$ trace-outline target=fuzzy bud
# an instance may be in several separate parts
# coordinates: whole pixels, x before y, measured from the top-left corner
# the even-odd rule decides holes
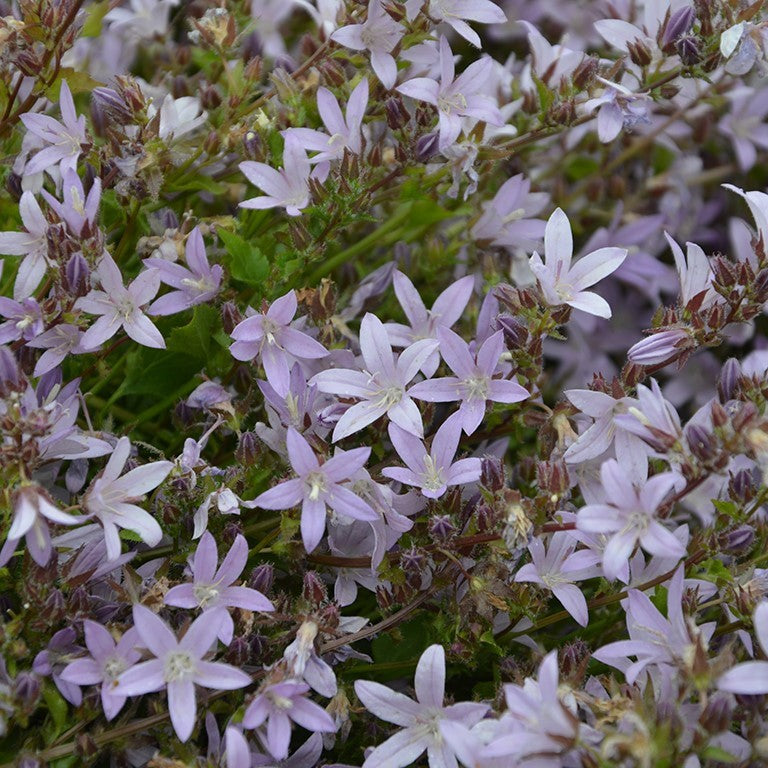
[[[709,733],[718,734],[729,729],[732,723],[733,711],[733,706],[730,695],[716,692],[710,698],[700,718],[700,723]]]
[[[39,697],[41,688],[39,678],[33,672],[23,671],[18,674],[14,681],[14,693],[16,697],[21,703],[22,707],[29,710],[33,708]]]
[[[504,343],[509,350],[522,348],[528,339],[528,329],[511,314],[502,314],[496,320],[496,325],[503,331]]]
[[[416,143],[415,154],[418,162],[425,163],[437,153],[438,149],[438,136],[435,132],[427,135],[420,136]]]
[[[234,637],[224,655],[224,661],[237,667],[241,667],[250,662],[251,656],[251,643],[246,639],[242,637]]]
[[[722,367],[717,383],[717,389],[720,401],[724,403],[734,398],[736,393],[740,377],[742,376],[741,366],[738,360],[734,358],[729,358]]]
[[[685,35],[676,42],[675,48],[683,64],[687,66],[692,66],[700,62],[702,57],[701,50],[701,41],[696,36],[690,35]]]
[[[751,526],[743,525],[728,533],[724,545],[724,549],[729,552],[735,552],[744,551],[751,547],[755,538],[755,531]]]
[[[652,53],[646,44],[638,39],[633,42],[628,42],[627,46],[632,62],[641,67],[647,67],[652,61]]]
[[[257,437],[254,432],[249,431],[241,434],[236,451],[236,457],[239,463],[247,467],[254,466],[259,456],[259,445]]]
[[[579,90],[585,90],[594,80],[599,70],[599,63],[596,58],[589,56],[582,60],[582,61],[573,72],[572,79],[574,86]]]
[[[230,301],[223,304],[221,309],[222,323],[225,332],[231,334],[235,327],[241,322],[243,318],[239,310],[235,304]]]
[[[304,575],[303,584],[303,594],[305,599],[314,604],[318,605],[327,601],[328,596],[326,587],[317,573],[313,571],[309,571]]]
[[[689,424],[686,428],[685,433],[687,441],[691,451],[696,458],[704,463],[712,461],[717,456],[717,443],[713,435],[702,427],[696,424]]]
[[[742,469],[730,477],[728,488],[729,495],[735,502],[747,503],[751,501],[755,496],[757,490],[754,477],[751,471],[747,469]]]
[[[442,543],[453,537],[456,533],[456,528],[448,515],[435,515],[430,518],[429,525],[429,536],[438,543]]]
[[[248,581],[248,586],[266,595],[271,591],[274,581],[274,567],[268,563],[263,563],[254,568]]]
[[[410,115],[404,105],[402,100],[398,95],[394,95],[385,101],[385,112],[387,123],[390,129],[395,130],[401,129],[409,122]]]
[[[690,30],[695,18],[694,8],[688,5],[677,10],[671,14],[665,27],[662,35],[661,44],[663,49],[670,48],[679,38]]]
[[[68,260],[64,270],[65,286],[69,294],[73,297],[82,296],[86,294],[88,290],[90,271],[88,264],[81,251],[72,254]]]
[[[481,461],[481,483],[484,487],[493,492],[501,491],[506,485],[506,479],[503,461],[497,457],[493,456],[485,456]]]

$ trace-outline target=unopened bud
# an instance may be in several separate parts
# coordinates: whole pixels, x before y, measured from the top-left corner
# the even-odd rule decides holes
[[[743,525],[728,533],[724,546],[724,549],[730,552],[737,552],[746,550],[751,546],[755,538],[755,531],[750,525]]]
[[[396,94],[386,100],[385,105],[385,112],[387,123],[390,129],[395,130],[401,129],[407,124],[410,119],[410,115],[399,95]]]
[[[579,90],[585,90],[593,81],[599,69],[599,63],[596,58],[589,56],[584,59],[573,72],[572,79],[574,86]]]
[[[422,163],[426,162],[437,153],[439,144],[438,139],[438,134],[433,133],[420,136],[416,143],[416,147],[415,152],[417,161]]]
[[[729,358],[724,364],[719,375],[717,383],[717,389],[720,401],[724,403],[734,398],[738,387],[739,380],[742,374],[741,366],[739,362],[736,358]]]
[[[689,424],[686,428],[685,433],[688,444],[693,455],[702,462],[706,463],[714,459],[717,454],[717,443],[713,435],[702,427],[696,424]]]
[[[632,62],[641,67],[647,67],[652,61],[652,54],[649,48],[643,41],[637,39],[633,42],[628,42],[627,46]]]
[[[304,575],[303,584],[303,595],[305,599],[314,604],[318,605],[327,601],[328,596],[326,587],[317,573],[313,571],[309,571]]]
[[[239,310],[235,304],[232,301],[223,303],[221,310],[222,322],[223,328],[226,333],[231,334],[234,329],[243,319]]]
[[[481,484],[490,491],[495,492],[502,490],[506,485],[506,479],[504,465],[502,460],[495,456],[485,456],[481,461]]]
[[[528,340],[528,331],[526,327],[511,314],[502,314],[497,317],[496,322],[497,326],[503,331],[504,341],[507,348],[511,350],[522,348]]]
[[[685,6],[675,11],[671,14],[667,23],[664,29],[661,41],[662,48],[671,47],[679,38],[690,30],[695,18],[695,13],[693,7],[689,6]]]
[[[241,434],[236,452],[236,457],[239,463],[247,467],[254,466],[258,458],[259,452],[259,445],[256,433],[249,431]]]
[[[687,66],[692,66],[700,62],[702,57],[700,40],[696,36],[690,35],[685,35],[676,42],[675,48],[683,64]]]
[[[88,264],[82,252],[78,251],[70,256],[64,269],[65,287],[71,297],[83,296],[88,290],[90,271]]]
[[[430,518],[428,526],[429,534],[433,540],[439,543],[445,542],[454,536],[457,530],[455,526],[448,515],[435,515]]]

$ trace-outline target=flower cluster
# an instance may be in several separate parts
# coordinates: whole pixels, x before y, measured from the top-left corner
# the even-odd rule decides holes
[[[768,197],[764,169],[768,151],[768,10],[747,0],[540,0],[194,0],[23,0],[0,2],[0,381],[0,768],[83,765],[328,768],[608,768],[759,766],[768,758]]]

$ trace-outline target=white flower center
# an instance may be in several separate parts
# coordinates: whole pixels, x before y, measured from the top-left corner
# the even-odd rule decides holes
[[[465,380],[464,383],[468,400],[476,399],[485,401],[487,399],[489,387],[489,381],[488,377],[480,374],[478,374],[473,377]]]
[[[199,607],[205,608],[217,602],[220,592],[217,586],[205,584],[195,584],[193,588],[193,594],[198,603]]]
[[[165,660],[164,669],[164,678],[166,683],[170,683],[182,680],[187,678],[194,674],[196,667],[195,660],[189,652],[182,650],[177,650],[168,654]]]
[[[308,498],[312,501],[316,501],[327,491],[326,478],[323,472],[317,471],[313,471],[308,474],[306,478],[306,482],[310,490]]]
[[[445,480],[442,468],[437,466],[431,455],[425,455],[423,460],[424,466],[424,471],[422,478],[425,490],[436,491],[445,485]]]

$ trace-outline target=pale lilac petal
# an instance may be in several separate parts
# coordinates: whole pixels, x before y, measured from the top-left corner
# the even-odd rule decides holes
[[[749,695],[756,695],[768,693],[768,662],[762,661],[750,661],[736,665],[717,680],[717,686],[720,690]]]
[[[576,621],[582,626],[587,626],[588,622],[588,609],[586,600],[580,589],[576,585],[570,584],[555,584],[552,588],[552,592],[556,598]]]
[[[173,727],[180,741],[184,742],[188,740],[194,728],[196,716],[196,700],[194,683],[187,678],[169,683],[167,687],[168,709]]]
[[[305,498],[302,506],[301,521],[300,525],[304,547],[307,553],[312,552],[317,546],[322,538],[325,531],[326,521],[326,506],[324,502],[319,500],[315,501]]]
[[[177,642],[175,637],[164,621],[149,609],[136,603],[133,608],[134,625],[144,645],[156,656],[161,658],[177,647]]]
[[[380,768],[384,766],[408,766],[414,764],[426,749],[430,741],[425,732],[414,729],[407,729],[396,733],[373,750],[363,764],[363,768]]]
[[[218,563],[218,552],[215,539],[211,533],[206,531],[201,537],[196,550],[193,561],[193,571],[196,581],[209,584],[214,582],[214,576]]]
[[[163,662],[159,659],[153,659],[136,665],[121,673],[112,689],[113,693],[123,696],[136,696],[161,690],[166,686]]]
[[[194,682],[203,687],[211,689],[233,690],[245,687],[251,683],[251,677],[244,672],[229,664],[199,661],[196,667]]]
[[[327,500],[329,506],[339,514],[346,515],[355,519],[369,521],[379,520],[379,514],[374,511],[370,505],[351,491],[342,486],[335,486],[333,490],[329,495]]]
[[[318,469],[320,465],[317,457],[307,441],[300,433],[291,426],[287,432],[286,441],[287,449],[291,465],[297,475],[304,476]]]
[[[417,699],[421,704],[429,707],[442,708],[445,688],[445,654],[442,646],[436,644],[429,647],[420,657],[415,673],[415,688]]]
[[[304,493],[304,484],[302,480],[296,479],[292,479],[281,483],[271,489],[267,490],[254,499],[250,504],[253,506],[271,510],[278,510],[289,509],[297,505],[302,500]]]
[[[422,707],[406,696],[376,682],[357,680],[354,685],[356,694],[367,710],[382,720],[404,727],[413,726],[422,712]]]

